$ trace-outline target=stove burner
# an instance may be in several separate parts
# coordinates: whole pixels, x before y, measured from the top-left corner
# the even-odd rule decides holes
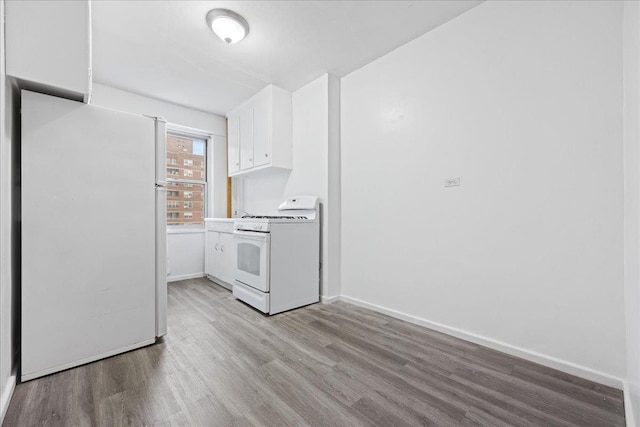
[[[305,216],[269,216],[249,215],[245,215],[240,218],[245,219],[291,219],[306,220],[309,219]]]

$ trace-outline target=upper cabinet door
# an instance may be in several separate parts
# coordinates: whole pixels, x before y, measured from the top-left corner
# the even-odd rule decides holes
[[[232,174],[238,172],[240,169],[240,128],[239,130],[240,122],[239,115],[230,115],[228,118],[228,174]]]
[[[240,169],[244,170],[252,168],[254,165],[253,153],[254,153],[253,112],[253,108],[248,108],[240,111]]]
[[[253,108],[254,112],[253,122],[254,124],[254,160],[253,165],[256,167],[270,163],[271,149],[271,133],[272,109],[270,104],[271,98],[268,92],[264,92],[257,97]]]
[[[46,87],[50,93],[66,98],[88,102],[91,91],[91,57],[90,4],[88,0],[76,1],[4,1],[6,16],[6,74],[18,78],[22,88],[29,89]]]
[[[245,102],[227,115],[230,125],[234,117],[238,117],[239,125],[239,145],[240,153],[239,168],[231,167],[235,162],[235,153],[231,147],[235,142],[232,127],[229,128],[229,176],[235,176],[269,168],[288,170],[292,169],[292,116],[291,93],[274,85],[270,85]]]

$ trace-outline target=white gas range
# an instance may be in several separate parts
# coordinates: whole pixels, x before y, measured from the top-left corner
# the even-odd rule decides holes
[[[319,301],[320,252],[320,230],[318,210],[318,199],[314,196],[299,196],[289,198],[279,206],[277,215],[247,215],[234,221],[233,241],[235,258],[233,292],[234,296],[264,313],[275,314]]]

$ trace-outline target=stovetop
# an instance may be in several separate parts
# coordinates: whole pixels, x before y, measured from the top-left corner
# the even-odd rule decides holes
[[[311,225],[319,223],[318,206],[318,198],[315,196],[295,196],[287,199],[279,206],[277,211],[264,211],[257,214],[241,211],[244,215],[234,221],[234,229],[239,230],[265,232],[271,231],[271,224],[290,224],[292,225],[306,223]]]
[[[308,220],[307,216],[287,216],[265,215],[245,215],[240,218],[243,219],[277,219]]]

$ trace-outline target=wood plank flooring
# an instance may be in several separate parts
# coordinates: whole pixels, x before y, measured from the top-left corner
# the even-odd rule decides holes
[[[4,421],[4,426],[236,426],[392,426],[415,425],[442,426],[474,425],[499,426],[624,426],[624,413],[622,392],[345,303],[317,304],[268,318],[233,298],[230,292],[202,278],[169,284],[169,332],[161,343],[18,385]]]

